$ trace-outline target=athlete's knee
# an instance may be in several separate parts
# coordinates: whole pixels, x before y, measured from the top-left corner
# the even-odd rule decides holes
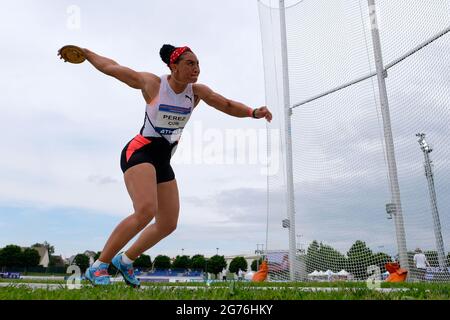
[[[144,201],[134,205],[135,213],[135,214],[142,222],[146,222],[149,223],[155,215],[158,209],[156,203],[155,203],[151,201]]]

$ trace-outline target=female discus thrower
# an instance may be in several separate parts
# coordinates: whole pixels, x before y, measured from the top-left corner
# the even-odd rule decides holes
[[[110,262],[121,273],[127,284],[137,287],[141,284],[134,274],[133,263],[141,254],[152,247],[176,229],[179,213],[179,197],[177,184],[170,160],[176,148],[182,132],[192,112],[201,100],[224,113],[241,118],[247,117],[264,118],[270,122],[273,114],[265,106],[253,109],[241,103],[227,99],[204,85],[196,83],[200,73],[199,60],[189,47],[176,47],[169,45],[164,45],[159,52],[163,61],[170,69],[170,75],[157,76],[147,72],[137,72],[120,65],[114,61],[96,54],[89,50],[76,47],[84,57],[98,70],[123,82],[132,88],[140,89],[146,103],[144,124],[139,134],[126,144],[121,154],[121,167],[127,189],[132,201],[135,212],[123,220],[111,234],[100,256],[86,272],[86,277],[95,285],[106,285],[110,283],[110,277],[107,270]],[[141,231],[139,238],[126,252],[117,254],[125,245]],[[58,53],[62,59],[67,59],[62,53],[62,48]],[[155,223],[148,225],[154,217]]]

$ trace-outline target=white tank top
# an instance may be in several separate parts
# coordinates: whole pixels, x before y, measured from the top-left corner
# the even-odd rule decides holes
[[[162,75],[161,80],[160,87],[158,95],[152,100],[150,104],[146,104],[146,112],[144,124],[140,133],[146,137],[163,137],[171,143],[174,143],[179,141],[182,132],[194,109],[194,96],[192,84],[188,84],[186,88],[183,92],[176,94],[170,86],[168,82],[168,75]]]

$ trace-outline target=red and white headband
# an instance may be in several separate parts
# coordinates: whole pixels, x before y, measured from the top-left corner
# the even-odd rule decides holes
[[[171,64],[176,62],[181,55],[187,51],[192,52],[192,51],[189,47],[185,46],[184,47],[180,47],[175,49],[172,53],[170,57],[170,62]]]

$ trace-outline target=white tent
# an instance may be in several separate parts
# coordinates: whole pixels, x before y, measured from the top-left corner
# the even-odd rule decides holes
[[[251,271],[249,272],[247,272],[244,277],[245,280],[247,280],[251,281],[255,273],[256,272]]]
[[[345,270],[343,270],[339,271],[339,272],[335,274],[338,280],[352,280],[353,278],[353,277],[350,273]]]
[[[343,270],[342,270],[338,272],[337,275],[342,276],[348,276],[349,274],[347,271]]]

